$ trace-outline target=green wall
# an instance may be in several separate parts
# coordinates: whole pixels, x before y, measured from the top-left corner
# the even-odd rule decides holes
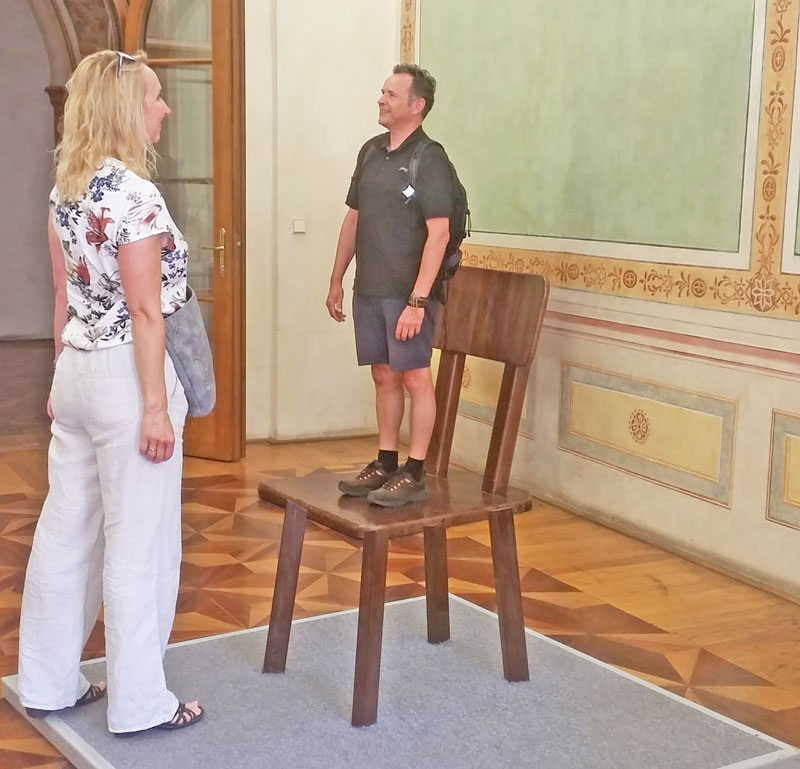
[[[755,0],[427,0],[420,0],[420,61],[439,81],[435,108],[426,121],[426,132],[443,142],[468,191],[475,231],[534,235],[736,251],[738,246]]]

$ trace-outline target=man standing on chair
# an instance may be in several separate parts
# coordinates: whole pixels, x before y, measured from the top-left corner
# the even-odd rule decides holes
[[[452,176],[446,154],[439,144],[429,143],[419,158],[413,182],[409,170],[414,149],[427,138],[421,123],[433,106],[436,82],[429,72],[411,64],[398,64],[384,84],[378,103],[378,123],[389,131],[370,139],[361,148],[346,200],[348,210],[341,227],[326,305],[332,318],[343,323],[343,275],[355,255],[356,273],[352,305],[358,365],[370,365],[375,388],[379,441],[378,456],[352,480],[341,481],[338,488],[346,495],[366,496],[371,503],[391,507],[427,499],[423,466],[435,421],[435,394],[430,366],[436,314],[441,305],[432,295],[438,293],[440,269],[450,234],[449,219],[452,212]],[[410,394],[410,444],[407,462],[398,467],[398,435],[404,411],[404,386]]]

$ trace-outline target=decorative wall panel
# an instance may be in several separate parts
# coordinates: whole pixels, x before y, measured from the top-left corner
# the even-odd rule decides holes
[[[558,441],[559,448],[725,506],[730,506],[732,465],[737,405],[732,401],[663,386],[564,363],[562,370]]]
[[[773,410],[767,514],[768,519],[800,530],[800,415]]]

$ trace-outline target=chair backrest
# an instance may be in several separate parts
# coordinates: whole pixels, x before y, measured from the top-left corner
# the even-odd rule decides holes
[[[495,360],[505,364],[484,476],[483,491],[501,495],[507,488],[529,374],[541,331],[549,290],[548,280],[540,275],[513,273],[463,267],[449,283],[447,302],[438,322],[434,344],[442,350],[436,385],[437,414],[431,443],[426,460],[426,471],[446,477],[451,450],[466,355]]]

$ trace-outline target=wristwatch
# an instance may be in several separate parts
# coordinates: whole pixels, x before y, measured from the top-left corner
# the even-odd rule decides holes
[[[416,308],[423,308],[427,305],[428,297],[421,297],[412,292],[408,298],[407,303],[408,306]]]

